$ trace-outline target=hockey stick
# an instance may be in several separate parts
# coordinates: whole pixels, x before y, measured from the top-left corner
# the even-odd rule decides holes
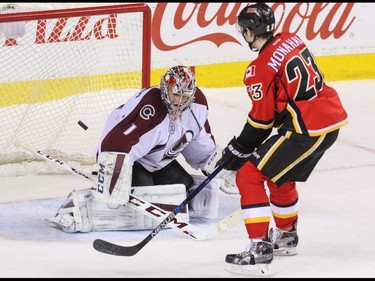
[[[221,234],[240,223],[242,221],[241,210],[239,209],[211,226],[202,228],[183,221],[179,221],[175,217],[169,224],[172,228],[195,240],[208,240]],[[149,217],[161,222],[168,212],[134,195],[130,194],[129,199],[129,206]],[[16,146],[20,147],[30,152],[35,154],[41,158],[50,162],[71,173],[81,177],[94,183],[96,183],[93,179],[82,172],[39,150],[36,150],[19,141],[16,142]]]
[[[195,240],[208,240],[221,234],[240,223],[242,220],[242,216],[241,209],[238,209],[226,217],[215,223],[207,227],[200,227],[184,221],[179,221],[175,217],[169,224],[172,228],[181,232],[189,237]],[[144,200],[138,198],[130,194],[129,205],[142,213],[154,219],[159,222],[161,222],[169,212],[158,207]]]
[[[142,248],[154,238],[166,225],[174,219],[174,218],[196,195],[223,169],[226,163],[224,162],[215,169],[195,190],[187,196],[187,198],[172,212],[155,228],[151,232],[146,238],[139,243],[135,245],[131,246],[122,246],[118,245],[99,239],[94,240],[93,245],[95,249],[101,252],[113,255],[122,256],[132,256],[139,252]]]

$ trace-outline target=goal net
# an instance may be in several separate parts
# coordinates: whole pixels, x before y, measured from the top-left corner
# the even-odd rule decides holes
[[[13,4],[3,7],[0,16],[0,50],[1,54],[0,67],[1,71],[0,82],[0,176],[9,176],[27,173],[24,169],[35,161],[41,161],[35,155],[15,145],[19,141],[37,150],[41,150],[60,160],[89,166],[95,164],[95,152],[106,118],[114,108],[126,102],[128,98],[138,90],[149,85],[150,81],[151,25],[151,12],[147,4],[132,4],[34,11],[24,11]],[[50,173],[50,167],[46,167],[44,171],[36,171]]]

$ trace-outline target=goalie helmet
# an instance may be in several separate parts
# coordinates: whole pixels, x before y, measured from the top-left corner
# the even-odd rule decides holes
[[[274,32],[275,26],[275,19],[274,14],[271,8],[267,4],[263,3],[257,3],[245,7],[238,15],[237,24],[238,31],[243,35],[247,27],[252,30],[255,36],[270,35]]]
[[[196,88],[196,82],[194,74],[188,67],[180,65],[171,68],[161,77],[161,81],[160,85],[161,91],[161,97],[164,103],[167,107],[170,112],[181,112],[187,108],[188,108],[191,103],[194,99]]]

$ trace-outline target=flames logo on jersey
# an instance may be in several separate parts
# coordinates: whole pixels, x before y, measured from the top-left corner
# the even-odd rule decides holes
[[[174,143],[170,149],[166,151],[161,160],[162,161],[168,159],[175,159],[183,150],[189,143],[193,138],[193,131],[189,130],[185,132],[187,133],[183,133],[180,139]]]

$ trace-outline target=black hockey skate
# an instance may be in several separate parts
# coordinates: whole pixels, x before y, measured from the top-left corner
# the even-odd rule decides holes
[[[226,270],[235,273],[241,274],[252,275],[265,276],[273,274],[270,265],[273,259],[273,248],[272,244],[268,241],[257,239],[252,239],[250,243],[246,250],[241,253],[237,254],[228,254],[226,257]]]
[[[290,231],[283,231],[275,227],[270,229],[268,238],[269,237],[273,245],[273,252],[275,256],[283,256],[296,255],[297,253],[296,246],[298,245],[298,241],[299,239],[297,233],[296,227],[294,225],[294,228]]]

